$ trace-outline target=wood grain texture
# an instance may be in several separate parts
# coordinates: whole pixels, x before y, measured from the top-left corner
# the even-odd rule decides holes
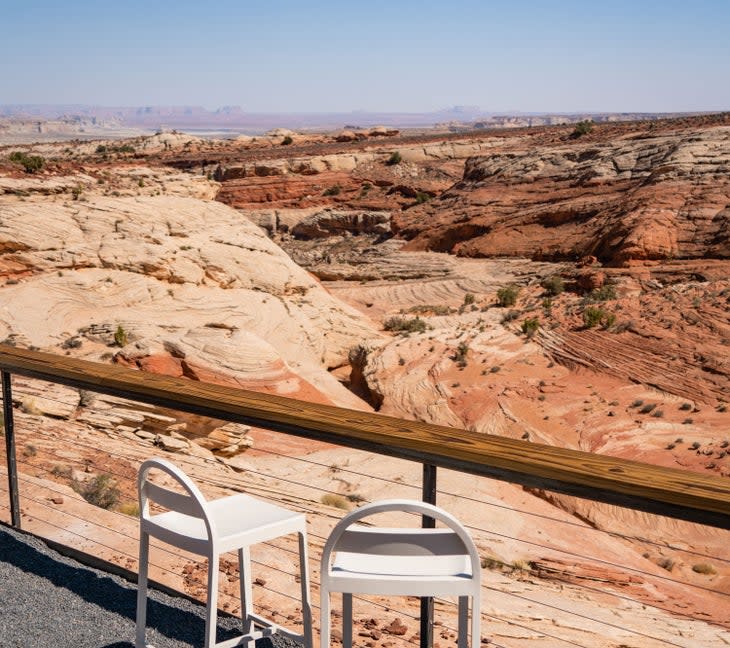
[[[119,367],[0,345],[0,369],[10,372],[180,410],[243,423],[384,454],[500,479],[531,487],[548,489],[730,529],[730,479],[660,467],[599,455],[357,411],[216,385],[146,373]]]

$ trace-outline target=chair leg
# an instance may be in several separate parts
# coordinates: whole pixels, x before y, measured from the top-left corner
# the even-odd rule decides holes
[[[303,642],[305,648],[313,648],[312,625],[312,613],[309,595],[309,572],[306,531],[298,533],[299,547],[300,573],[301,598],[302,606],[303,628]]]
[[[250,552],[249,547],[243,547],[238,550],[241,606],[242,631],[244,635],[253,631],[253,623],[251,615],[253,612],[253,602],[251,573]]]
[[[211,553],[208,559],[208,587],[206,617],[205,642],[205,648],[214,648],[216,643],[217,623],[218,576],[218,554]]]
[[[472,648],[479,648],[481,644],[480,624],[481,620],[481,615],[480,598],[479,587],[476,592],[472,597],[472,619],[471,642]]]
[[[342,637],[343,648],[352,648],[353,622],[352,593],[343,593],[342,632],[343,639]]]
[[[328,590],[324,587],[320,587],[320,648],[329,648],[330,640],[331,619],[330,612],[330,595]]]
[[[460,596],[458,602],[458,648],[467,648],[469,644],[468,641],[468,612],[469,596]]]
[[[145,639],[147,598],[148,576],[149,542],[149,534],[144,532],[140,533],[137,593],[136,628],[136,633],[135,644],[136,648],[145,648],[146,643]]]

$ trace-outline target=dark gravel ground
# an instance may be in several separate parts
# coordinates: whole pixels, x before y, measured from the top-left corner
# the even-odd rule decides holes
[[[136,585],[116,576],[83,565],[52,550],[40,540],[0,525],[0,648],[134,648],[136,605]],[[203,645],[205,608],[186,600],[151,590],[148,602],[147,641],[156,648],[189,648]],[[236,635],[237,619],[228,617],[218,617],[218,642]],[[296,643],[278,635],[274,640],[263,639],[256,642],[256,648],[302,648]]]

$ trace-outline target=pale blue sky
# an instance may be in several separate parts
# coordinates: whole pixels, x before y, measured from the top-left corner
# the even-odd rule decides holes
[[[338,1],[248,0],[0,0],[0,104],[35,103],[78,103],[112,106],[149,105],[239,105],[248,112],[430,111],[455,105],[477,105],[486,111],[682,111],[730,109],[730,0],[618,0],[597,2],[565,0]]]

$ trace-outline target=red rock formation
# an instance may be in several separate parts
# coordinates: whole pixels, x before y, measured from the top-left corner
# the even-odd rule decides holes
[[[528,149],[500,150],[487,157],[473,157],[466,162],[463,179],[436,200],[394,216],[394,230],[410,241],[409,248],[452,252],[464,256],[524,256],[540,259],[575,259],[592,255],[605,263],[624,265],[634,260],[685,258],[730,258],[730,130],[724,126],[694,132],[596,142],[550,144]]]

